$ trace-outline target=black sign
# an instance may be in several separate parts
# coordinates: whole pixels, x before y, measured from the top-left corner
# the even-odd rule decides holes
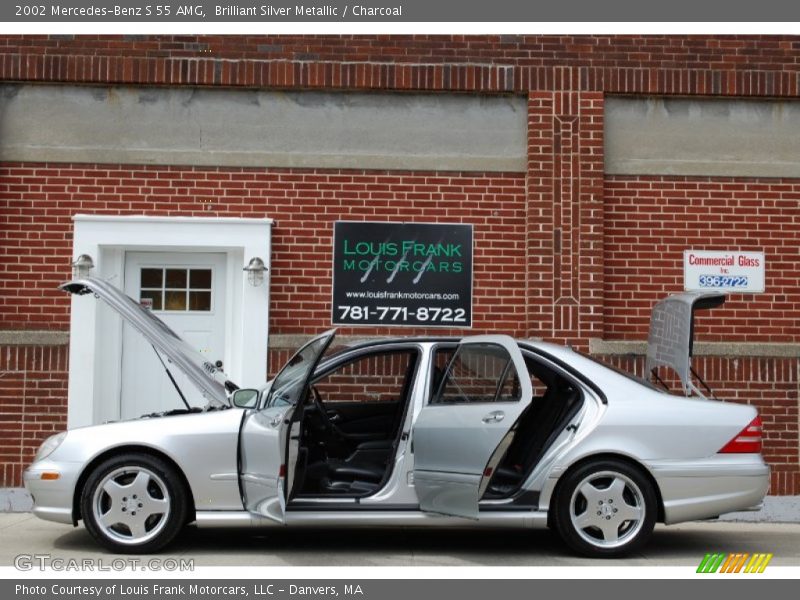
[[[472,225],[444,224],[349,222],[339,221],[334,227],[332,323],[336,324],[438,327],[472,327]]]

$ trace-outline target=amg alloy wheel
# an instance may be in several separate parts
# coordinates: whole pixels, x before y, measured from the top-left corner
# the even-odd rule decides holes
[[[103,463],[91,474],[83,491],[81,508],[86,527],[96,539],[112,550],[125,553],[156,551],[171,541],[185,523],[186,513],[186,497],[179,477],[170,466],[154,457],[134,454],[115,457]]]
[[[655,524],[657,501],[651,484],[638,470],[624,462],[612,460],[598,460],[585,464],[569,474],[559,487],[555,501],[555,520],[558,531],[565,543],[574,550],[587,556],[604,557],[618,556],[629,553],[640,547],[650,535]]]

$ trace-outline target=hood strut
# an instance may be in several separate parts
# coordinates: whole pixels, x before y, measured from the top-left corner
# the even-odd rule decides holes
[[[192,409],[181,389],[174,377],[156,348],[155,345],[151,345],[156,355],[164,368],[165,371],[177,392],[187,409],[187,410],[191,411]]]

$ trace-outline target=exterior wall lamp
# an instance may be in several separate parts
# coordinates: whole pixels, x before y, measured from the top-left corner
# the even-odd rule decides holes
[[[81,254],[71,263],[72,269],[72,279],[80,279],[88,277],[90,274],[91,269],[93,269],[95,265],[91,257],[87,254]]]
[[[259,257],[252,257],[247,266],[243,268],[243,271],[247,272],[248,282],[254,287],[258,287],[262,285],[264,281],[264,274],[267,269],[263,260]]]

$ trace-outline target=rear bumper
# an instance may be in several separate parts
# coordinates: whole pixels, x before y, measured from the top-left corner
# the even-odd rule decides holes
[[[657,461],[648,464],[661,492],[664,509],[664,522],[668,524],[715,517],[730,512],[759,509],[769,488],[770,470],[760,455],[748,454],[733,455],[719,455],[696,461]]]

